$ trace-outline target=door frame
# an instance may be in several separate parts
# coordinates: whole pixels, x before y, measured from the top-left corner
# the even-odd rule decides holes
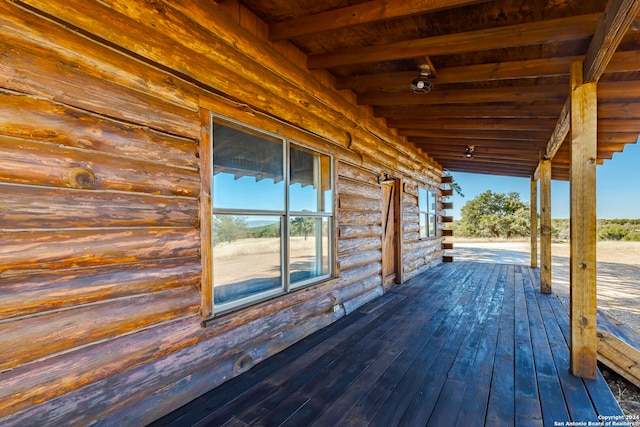
[[[402,205],[403,183],[401,178],[393,178],[392,182],[386,184],[382,182],[382,186],[387,185],[394,185],[394,191],[392,195],[393,210],[395,218],[394,223],[394,235],[395,245],[393,267],[395,274],[395,280],[391,283],[387,284],[384,275],[384,265],[381,272],[383,285],[386,289],[394,284],[400,284],[404,282],[403,273],[403,249],[402,228],[403,220]],[[385,228],[386,224],[383,223],[382,246],[382,263],[384,263],[386,251],[385,238]],[[387,209],[383,206],[383,214]],[[386,216],[383,216],[383,221],[387,220]],[[387,201],[383,199],[383,204]],[[383,194],[384,197],[384,189]]]

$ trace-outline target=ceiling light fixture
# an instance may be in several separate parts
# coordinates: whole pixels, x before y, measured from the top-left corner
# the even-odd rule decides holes
[[[474,158],[475,145],[467,145],[465,149],[464,156],[468,159]]]
[[[409,86],[413,93],[428,93],[432,87],[432,83],[427,78],[432,76],[431,66],[427,64],[420,64],[419,66],[418,77],[411,82]]]

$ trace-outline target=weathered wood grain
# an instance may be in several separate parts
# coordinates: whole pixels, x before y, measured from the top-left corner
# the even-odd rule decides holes
[[[0,229],[7,230],[34,228],[79,228],[102,227],[152,227],[156,226],[193,227],[198,226],[198,207],[196,198],[158,196],[110,191],[100,191],[5,184],[0,183],[0,192],[3,196],[0,200]]]
[[[56,52],[23,37],[22,39],[3,38],[0,42],[0,50],[3,54],[3,60],[0,66],[0,82],[2,87],[47,98],[80,108],[135,123],[143,117],[148,126],[175,134],[190,137],[197,135],[198,124],[196,112],[160,100],[151,96],[87,74],[83,71],[83,67],[67,62],[59,57]],[[5,14],[13,14],[0,8],[3,13],[1,22],[3,26],[10,25]]]
[[[146,126],[137,126],[112,120],[61,104],[14,92],[4,92],[0,90],[0,134],[17,138],[49,142],[66,146],[102,152],[134,159],[160,163],[166,165],[194,168],[198,168],[197,145],[195,140],[178,137],[152,130]]]
[[[179,287],[197,287],[200,282],[200,260],[196,257],[189,258],[174,258],[163,260],[105,266],[80,269],[49,271],[40,274],[18,275],[3,278],[0,284],[0,320],[23,316],[114,299],[148,293],[158,292]]]
[[[181,288],[134,297],[115,300],[100,304],[92,304],[70,310],[56,312],[0,324],[0,343],[3,349],[3,359],[0,363],[0,370],[7,369],[61,352],[160,323],[196,313],[200,305],[200,295],[195,287]]]
[[[0,182],[100,190],[110,190],[131,191],[158,194],[197,197],[199,193],[199,176],[197,171],[161,165],[154,163],[122,158],[88,150],[65,147],[53,144],[0,136]]]
[[[93,75],[96,79],[109,81],[132,90],[149,95],[195,112],[197,111],[199,91],[195,86],[126,54],[110,48],[103,44],[69,31],[61,25],[52,25],[51,21],[42,19],[23,9],[1,5],[3,13],[1,18],[6,37],[24,39],[51,52],[68,64],[73,65],[88,75]]]
[[[43,230],[4,232],[0,234],[0,276],[5,277],[12,275],[36,273],[52,270],[86,267],[178,257],[188,257],[197,256],[200,248],[199,233],[198,229],[173,229],[163,228],[137,229],[120,229],[58,230],[54,233],[50,230]]]

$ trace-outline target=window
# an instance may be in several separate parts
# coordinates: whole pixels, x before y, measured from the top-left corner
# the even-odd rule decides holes
[[[437,210],[436,198],[436,194],[429,191],[423,188],[419,188],[418,200],[419,204],[420,238],[437,237],[436,208]]]
[[[215,312],[225,311],[289,292],[298,288],[330,278],[333,273],[332,241],[333,215],[332,158],[305,148],[283,138],[213,117],[212,130],[213,152],[212,202],[213,284],[213,303]]]

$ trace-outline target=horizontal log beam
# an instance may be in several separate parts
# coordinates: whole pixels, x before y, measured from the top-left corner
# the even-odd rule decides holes
[[[146,126],[138,126],[113,120],[62,104],[53,102],[14,92],[4,92],[0,89],[0,135],[52,143],[80,149],[85,149],[140,160],[155,162],[168,166],[188,167],[194,170],[198,169],[198,146],[195,139],[182,138],[153,130]]]
[[[162,291],[182,287],[195,287],[199,285],[200,277],[200,259],[196,257],[129,263],[113,266],[65,270],[59,270],[38,274],[14,276],[3,278],[0,287],[0,320],[30,315],[114,299]],[[28,282],[29,287],[23,286]]]
[[[53,270],[86,267],[179,257],[191,257],[198,256],[200,247],[199,230],[194,228],[178,229],[162,228],[142,229],[135,228],[131,229],[99,229],[77,230],[11,231],[0,233],[0,245],[4,250],[0,252],[0,276],[5,277],[16,275],[36,274],[46,270]]]
[[[101,191],[4,184],[0,183],[0,210],[3,219],[0,229],[11,230],[34,228],[80,228],[103,227],[147,227],[156,226],[179,227],[197,227],[199,218],[197,198],[154,196],[137,193],[129,193],[110,191]]]
[[[494,49],[564,41],[588,39],[594,32],[600,14],[588,14],[565,18],[479,30],[467,32],[364,47],[342,51],[308,56],[308,68],[315,69],[387,61],[425,56],[450,55],[490,49]]]
[[[51,356],[84,345],[121,335],[156,324],[196,313],[202,300],[196,287],[185,287],[132,298],[116,300],[104,304],[92,305],[43,315],[14,322],[0,323],[0,334],[4,357],[0,361],[0,369],[4,370],[31,362],[45,356]]]
[[[474,4],[486,2],[488,0],[415,0],[398,3],[392,0],[375,0],[359,4],[345,7],[270,24],[269,29],[269,39],[274,41],[292,38],[359,25],[427,13]]]
[[[198,197],[200,189],[200,179],[197,170],[173,167],[161,164],[130,159],[125,162],[121,157],[98,152],[61,146],[57,144],[43,143],[0,135],[0,182],[40,185],[95,190],[114,190],[176,196]]]

